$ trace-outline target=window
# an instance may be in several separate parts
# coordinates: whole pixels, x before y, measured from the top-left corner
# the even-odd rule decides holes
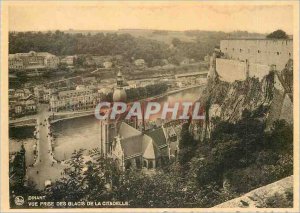
[[[242,49],[240,49],[240,52],[242,52]]]
[[[258,50],[258,54],[259,53],[262,51]]]
[[[281,53],[277,52],[277,56],[278,55]]]
[[[289,56],[291,56],[291,53],[289,51]]]

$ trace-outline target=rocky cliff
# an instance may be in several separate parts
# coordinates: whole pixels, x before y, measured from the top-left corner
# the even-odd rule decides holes
[[[214,121],[219,120],[228,121],[234,123],[240,119],[241,119],[243,113],[249,112],[247,113],[257,114],[256,116],[266,121],[267,128],[277,119],[283,119],[290,123],[293,123],[293,98],[292,94],[293,90],[293,62],[291,59],[286,65],[285,69],[281,71],[271,69],[268,75],[266,75],[261,81],[257,78],[249,77],[243,81],[236,81],[232,83],[221,81],[217,73],[208,79],[208,85],[201,99],[201,103],[204,103],[206,110],[206,123],[205,121],[206,131],[210,131],[214,125]]]

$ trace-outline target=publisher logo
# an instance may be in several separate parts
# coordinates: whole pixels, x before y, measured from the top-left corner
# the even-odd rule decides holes
[[[15,204],[19,206],[23,205],[24,203],[24,198],[22,196],[19,196],[15,197]]]

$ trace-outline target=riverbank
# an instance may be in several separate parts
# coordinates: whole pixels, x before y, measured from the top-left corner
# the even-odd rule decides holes
[[[180,92],[191,89],[199,87],[204,86],[207,84],[205,83],[201,83],[203,84],[199,84],[191,86],[178,89],[174,90],[168,91],[160,95],[151,97],[150,98],[146,98],[139,101],[143,101],[145,100],[149,101],[164,97],[168,95],[170,95]]]

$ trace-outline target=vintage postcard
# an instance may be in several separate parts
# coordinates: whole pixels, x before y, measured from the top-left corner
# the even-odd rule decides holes
[[[299,1],[27,1],[1,1],[1,212],[232,212],[299,212]]]

